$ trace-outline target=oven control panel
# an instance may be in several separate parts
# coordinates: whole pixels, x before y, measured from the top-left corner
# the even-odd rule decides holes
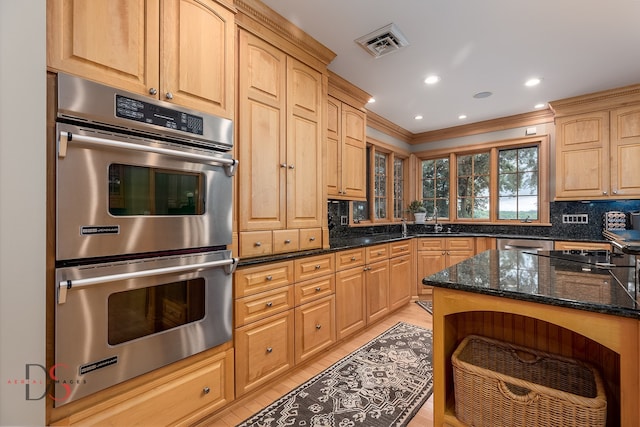
[[[199,135],[203,135],[203,118],[198,116],[164,107],[147,102],[120,95],[116,95],[115,113],[117,117],[159,126],[166,128]]]

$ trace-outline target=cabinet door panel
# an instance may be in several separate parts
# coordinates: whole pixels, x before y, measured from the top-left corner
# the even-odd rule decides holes
[[[390,259],[389,264],[389,306],[390,310],[394,310],[408,303],[411,297],[412,286],[413,284],[411,271],[412,269],[411,254]]]
[[[640,195],[640,106],[634,106],[619,109],[612,111],[611,146],[612,167],[611,168],[612,190],[616,196],[636,196]]]
[[[327,171],[326,182],[328,195],[333,196],[339,196],[341,191],[339,174],[342,169],[341,165],[342,157],[340,150],[340,101],[333,99],[329,97],[327,104],[327,134],[326,139],[327,161]]]
[[[365,273],[362,268],[358,267],[336,273],[336,316],[337,338],[339,340],[359,330],[363,329],[366,325],[366,309],[365,298],[366,294],[365,285]]]
[[[234,14],[212,1],[174,0],[162,0],[162,28],[163,32],[161,58],[161,99],[165,99],[168,93],[172,94],[172,102],[216,115],[232,118],[234,101],[233,91],[234,85],[233,75],[234,47]]]
[[[362,112],[346,104],[342,104],[342,121],[341,126],[343,142],[342,149],[342,164],[340,168],[342,175],[342,189],[349,199],[361,199],[366,198],[366,115]]]
[[[442,251],[424,251],[418,252],[417,261],[417,268],[418,276],[417,278],[418,294],[432,294],[432,287],[425,286],[421,283],[423,278],[446,268],[446,253],[443,249]]]
[[[47,65],[52,68],[136,93],[148,95],[150,87],[159,88],[159,2],[155,0],[95,0],[89,1],[71,0],[47,1]]]
[[[389,311],[389,259],[371,264],[368,268],[366,277],[367,299],[367,315],[368,323],[372,323],[385,316]]]
[[[334,318],[335,304],[335,296],[331,295],[318,301],[300,306],[295,309],[296,322],[295,326],[296,332],[296,340],[295,357],[296,363],[299,363],[318,353],[318,352],[334,343],[336,339],[336,334]]]

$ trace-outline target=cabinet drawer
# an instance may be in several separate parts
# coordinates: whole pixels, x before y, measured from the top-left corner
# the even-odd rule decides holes
[[[417,250],[442,250],[446,249],[445,239],[441,238],[419,238],[418,241],[418,246]]]
[[[366,247],[366,254],[365,258],[367,263],[370,263],[389,258],[389,244],[381,244],[383,245],[378,245]]]
[[[298,306],[325,296],[332,295],[335,291],[335,275],[328,275],[320,278],[295,284],[295,305]]]
[[[470,237],[461,237],[457,238],[446,238],[447,249],[452,250],[468,250],[473,252],[475,249],[475,239]]]
[[[257,231],[255,232],[239,232],[239,241],[240,247],[239,254],[241,258],[248,258],[258,256],[273,254],[273,243],[272,241],[273,237],[271,231]]]
[[[299,363],[316,354],[323,349],[331,345],[336,341],[335,316],[335,299],[334,295],[330,295],[322,299],[311,303],[305,304],[295,309],[295,362]]]
[[[236,393],[238,397],[294,367],[294,310],[290,310],[248,326],[235,330],[236,356]]]
[[[274,230],[273,233],[273,253],[283,253],[297,251],[299,250],[299,234],[298,230]]]
[[[258,293],[288,285],[293,283],[293,261],[274,263],[252,267],[244,267],[236,271],[234,277],[235,297],[238,298]]]
[[[294,307],[293,285],[285,287],[238,299],[235,302],[235,315],[236,327],[245,325],[283,311],[290,309]]]
[[[300,250],[304,250],[317,249],[322,247],[322,228],[315,228],[313,229],[301,229],[299,234],[300,240]]]
[[[332,273],[335,271],[334,264],[334,254],[327,254],[318,256],[305,258],[294,261],[294,276],[296,282],[318,277]]]
[[[392,242],[389,244],[389,248],[390,257],[393,257],[408,254],[410,253],[411,246],[411,240],[404,240],[396,242]]]
[[[336,270],[339,271],[350,268],[359,266],[363,266],[365,261],[365,249],[363,248],[341,251],[336,254]]]

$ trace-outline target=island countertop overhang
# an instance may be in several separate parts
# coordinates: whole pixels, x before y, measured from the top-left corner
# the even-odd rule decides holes
[[[523,251],[511,251],[489,250],[422,279],[423,285],[445,288],[549,305],[630,318],[640,319],[640,301],[638,294],[635,263],[618,262],[619,266],[601,267],[584,263],[553,258]]]

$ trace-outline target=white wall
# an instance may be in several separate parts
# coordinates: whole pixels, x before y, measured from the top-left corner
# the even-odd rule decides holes
[[[0,426],[29,425],[45,425],[45,400],[26,400],[25,385],[18,383],[26,377],[26,363],[45,365],[45,189],[46,153],[45,149],[46,113],[46,0],[0,0]],[[43,373],[32,370],[31,378],[46,382]],[[42,394],[41,388],[30,397]]]

